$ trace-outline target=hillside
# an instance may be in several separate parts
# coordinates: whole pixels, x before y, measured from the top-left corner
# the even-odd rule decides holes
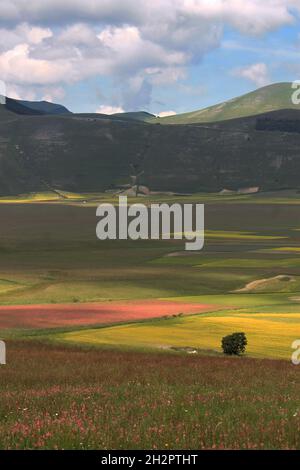
[[[216,191],[256,186],[265,189],[298,188],[300,168],[300,133],[295,131],[300,121],[300,110],[283,110],[256,117],[250,117],[215,123],[195,126],[153,125],[144,122],[97,115],[34,115],[16,114],[0,106],[0,194],[12,194],[43,190],[51,188],[77,192],[90,191],[102,191],[129,183],[133,165],[144,172],[141,183],[153,190],[183,192]],[[270,124],[270,120],[275,123],[271,130],[260,130],[257,122]],[[286,122],[292,123],[291,132],[287,132]]]
[[[90,119],[95,119],[99,120],[99,119],[111,121],[132,121],[148,123],[152,123],[156,117],[150,113],[141,111],[142,112],[129,112],[110,114],[109,115],[101,113],[77,113],[76,116],[78,117]]]
[[[282,109],[300,109],[300,106],[293,105],[291,98],[293,91],[291,87],[291,83],[277,83],[259,89],[244,95],[204,109],[159,119],[160,124],[185,124],[213,122],[254,115]]]
[[[69,114],[70,112],[67,108],[59,104],[53,103],[46,101],[31,101],[15,100],[15,101],[24,106],[34,111],[38,111],[44,114],[52,114],[56,115],[61,114]]]
[[[146,122],[152,122],[152,121],[155,117],[154,115],[147,112],[146,112],[140,111],[142,112],[133,112],[117,113],[112,116],[123,119],[127,119],[132,120]]]
[[[29,107],[24,104],[25,102],[20,101],[9,98],[6,98],[6,103],[3,107],[14,113],[24,115],[39,115],[44,114],[42,111],[37,109],[33,109]],[[3,106],[2,104],[1,107]]]
[[[45,101],[28,101],[13,99],[5,96],[5,105],[1,104],[0,107],[2,109],[6,109],[16,114],[27,115],[41,115],[45,114],[54,115],[67,114],[71,114],[69,110],[62,105],[49,102]]]

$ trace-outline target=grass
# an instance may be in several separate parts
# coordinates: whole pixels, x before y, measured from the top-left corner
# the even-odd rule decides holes
[[[236,196],[202,195],[145,198],[142,202],[205,202],[206,238],[204,250],[199,254],[182,252],[185,244],[180,241],[97,241],[95,234],[96,221],[95,208],[101,201],[116,202],[116,196],[95,194],[67,195],[68,199],[58,198],[50,201],[46,194],[15,197],[0,203],[1,230],[0,247],[0,305],[79,303],[117,300],[160,299],[215,305],[217,311],[196,315],[106,327],[100,324],[92,328],[86,324],[40,330],[25,330],[20,327],[0,330],[0,337],[7,340],[7,365],[0,368],[0,448],[75,448],[118,448],[204,449],[213,448],[299,448],[299,368],[290,364],[291,342],[300,337],[300,266],[298,258],[300,243],[298,228],[300,198],[294,191],[281,193]],[[220,355],[221,336],[239,330],[245,331],[249,341],[247,357],[235,359]],[[282,274],[292,276],[296,282],[269,283],[265,292],[238,293],[232,292],[257,279],[268,279]],[[185,347],[199,348],[199,354],[194,356],[187,354]],[[184,349],[176,353],[174,346]]]
[[[21,195],[11,196],[4,196],[0,197],[0,203],[20,203],[20,204],[36,202],[48,202],[74,200],[81,200],[85,197],[81,194],[62,191],[49,191],[47,192],[42,192],[25,194]]]
[[[207,265],[211,267],[244,268],[270,268],[274,267],[274,259],[265,259],[253,258],[245,259],[241,258],[237,259],[225,258],[227,259],[223,259],[203,261],[199,268],[203,265]],[[292,259],[289,258],[285,259],[278,259],[277,257],[276,264],[278,269],[285,268],[300,267],[300,258],[296,258]]]
[[[294,366],[281,361],[211,357],[189,357],[181,355],[151,354],[120,351],[89,351],[76,348],[10,341],[8,345],[9,359],[7,366],[1,368],[0,394],[0,448],[5,449],[286,449],[299,449],[300,408],[299,395],[300,375]]]
[[[209,295],[193,296],[171,297],[167,300],[176,300],[180,302],[212,303],[222,306],[241,308],[246,308],[251,306],[255,308],[265,306],[270,306],[271,309],[273,309],[280,305],[289,303],[289,296],[284,294],[257,294],[231,293],[226,294],[217,294]]]
[[[162,118],[158,121],[162,124],[182,124],[203,123],[220,121],[248,116],[252,116],[275,110],[286,109],[297,109],[297,106],[292,103],[291,98],[291,83],[277,83],[259,89],[235,98],[206,108],[190,112]],[[153,122],[157,122],[157,118],[152,118]]]
[[[231,312],[222,312],[224,313],[205,314],[167,320],[160,320],[145,322],[141,324],[131,324],[105,328],[76,331],[56,335],[56,339],[74,344],[109,345],[142,348],[154,348],[162,349],[178,347],[188,347],[205,350],[212,350],[221,353],[221,338],[236,331],[246,332],[248,341],[247,354],[254,357],[277,358],[290,360],[292,352],[291,345],[294,340],[300,337],[300,313],[267,314]]]
[[[167,193],[161,193],[143,197],[143,204],[149,204],[156,202],[175,203],[177,202],[215,204],[236,204],[240,205],[247,204],[257,204],[296,205],[300,204],[299,192],[295,190],[283,190],[273,192],[271,191],[252,194],[222,194],[209,192],[204,192],[189,194],[184,194],[175,196]],[[20,204],[45,203],[53,203],[65,205],[68,204],[88,207],[95,206],[102,202],[118,204],[118,195],[102,192],[87,192],[77,193],[61,190],[57,191],[44,191],[0,197],[0,204]],[[141,198],[129,197],[131,203],[141,202]]]
[[[300,253],[300,247],[288,246],[290,247],[285,247],[273,248],[274,251],[285,252],[289,252],[297,254]]]

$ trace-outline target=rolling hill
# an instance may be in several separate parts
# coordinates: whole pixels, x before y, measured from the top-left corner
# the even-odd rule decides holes
[[[251,116],[282,109],[300,109],[300,107],[293,104],[291,99],[292,93],[291,83],[286,82],[269,85],[244,95],[204,109],[159,119],[160,124],[187,124],[211,122],[221,121],[236,118]]]

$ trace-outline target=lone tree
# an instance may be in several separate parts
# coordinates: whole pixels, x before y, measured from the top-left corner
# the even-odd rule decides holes
[[[239,333],[234,333],[230,335],[226,336],[222,338],[222,347],[224,354],[231,355],[240,355],[244,353],[246,349],[247,343],[247,339],[245,333],[241,332],[241,333],[237,332]]]

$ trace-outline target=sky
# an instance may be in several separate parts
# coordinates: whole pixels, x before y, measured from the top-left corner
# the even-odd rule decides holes
[[[5,83],[7,96],[28,100],[46,100],[63,104],[74,112],[98,112],[110,114],[116,112],[144,110],[161,116],[195,110],[227,100],[271,83],[300,80],[300,0],[18,0],[0,0],[0,81]]]

